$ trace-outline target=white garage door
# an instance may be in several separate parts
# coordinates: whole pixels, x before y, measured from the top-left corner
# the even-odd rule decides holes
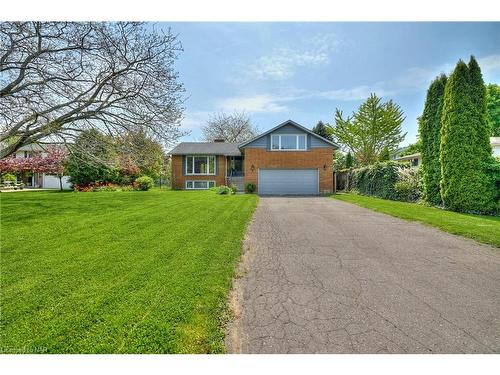
[[[318,169],[259,169],[258,184],[258,190],[259,194],[278,195],[315,195],[319,193]]]
[[[48,189],[59,189],[60,187],[60,182],[58,177],[56,176],[48,175],[44,175],[43,178],[43,186],[41,187]],[[63,189],[69,189],[71,185],[70,184],[67,176],[63,176],[62,179],[62,185]]]

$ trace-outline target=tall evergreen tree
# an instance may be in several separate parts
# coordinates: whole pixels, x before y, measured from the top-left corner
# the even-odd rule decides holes
[[[435,205],[441,204],[440,182],[441,178],[440,147],[441,119],[443,106],[444,94],[447,78],[443,73],[433,81],[428,90],[423,113],[419,120],[419,131],[422,150],[422,165],[424,188],[424,199],[428,202]]]
[[[318,135],[329,140],[333,140],[332,139],[331,133],[322,121],[319,121],[316,126],[314,126],[311,131]]]
[[[496,137],[500,137],[500,85],[494,84],[489,84],[487,87],[487,107],[489,118],[491,125],[492,129],[491,136]]]
[[[346,167],[347,168],[352,168],[354,164],[354,160],[352,155],[350,151],[349,151],[346,157],[346,163],[345,161]]]
[[[492,175],[486,172],[492,161],[489,139],[491,131],[486,110],[486,91],[479,66],[472,56],[467,66],[461,59],[457,64],[446,85],[445,90],[442,118],[440,162],[442,175],[441,184],[441,195],[445,206],[455,211],[489,213],[495,209],[497,194]]]

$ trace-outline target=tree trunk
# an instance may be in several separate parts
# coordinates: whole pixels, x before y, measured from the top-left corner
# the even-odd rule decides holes
[[[60,191],[64,190],[63,189],[62,182],[62,176],[61,175],[57,176],[59,177],[60,187]]]

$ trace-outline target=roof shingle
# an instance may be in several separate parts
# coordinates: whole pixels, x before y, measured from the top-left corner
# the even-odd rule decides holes
[[[206,154],[215,155],[238,156],[242,155],[238,147],[238,143],[216,142],[182,142],[169,152],[169,154],[174,155],[184,155],[189,154],[208,155]]]

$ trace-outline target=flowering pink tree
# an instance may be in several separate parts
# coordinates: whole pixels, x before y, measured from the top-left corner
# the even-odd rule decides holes
[[[38,165],[36,165],[36,171],[48,174],[58,176],[60,183],[60,190],[62,190],[62,178],[64,175],[65,167],[65,163],[67,159],[68,155],[68,151],[64,148],[53,146],[47,147],[47,155],[39,159]]]
[[[10,172],[18,174],[21,174],[29,172],[36,172],[49,174],[58,176],[60,181],[60,187],[62,191],[62,178],[64,174],[64,165],[68,155],[68,153],[66,149],[59,147],[52,146],[47,148],[47,153],[44,157],[42,154],[38,153],[33,156],[27,158],[21,157],[9,157],[0,160],[0,173]]]

